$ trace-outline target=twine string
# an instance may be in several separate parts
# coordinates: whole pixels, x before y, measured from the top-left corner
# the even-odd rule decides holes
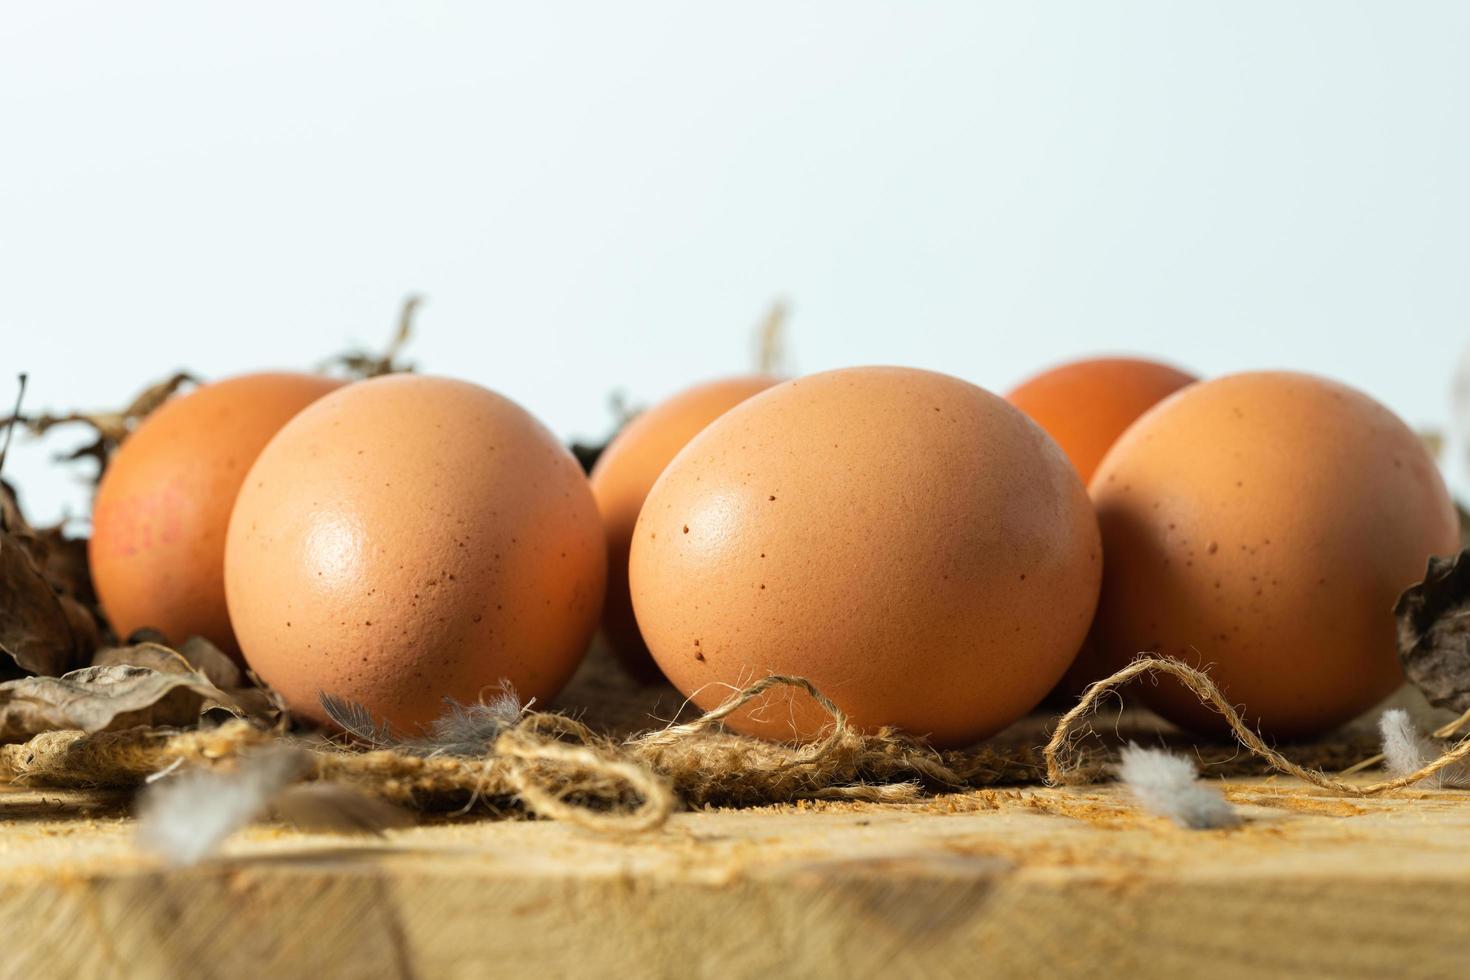
[[[1252,729],[1207,673],[1172,658],[1142,655],[1107,678],[1089,685],[1077,704],[1060,718],[1044,750],[1048,783],[1058,785],[1069,782],[1081,766],[1074,746],[1078,736],[1077,729],[1096,709],[1101,698],[1139,676],[1171,676],[1223,717],[1238,742],[1272,769],[1295,777],[1309,784],[1350,796],[1368,797],[1411,786],[1470,756],[1470,737],[1466,737],[1416,772],[1366,785],[1350,783],[1321,771],[1298,765],[1270,746]]]

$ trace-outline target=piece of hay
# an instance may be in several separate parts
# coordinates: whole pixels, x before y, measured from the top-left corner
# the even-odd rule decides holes
[[[1197,768],[1191,759],[1159,749],[1144,748],[1130,742],[1122,751],[1116,774],[1143,808],[1158,816],[1166,817],[1182,827],[1196,830],[1219,829],[1237,826],[1241,821],[1239,814],[1218,789],[1200,781]]]

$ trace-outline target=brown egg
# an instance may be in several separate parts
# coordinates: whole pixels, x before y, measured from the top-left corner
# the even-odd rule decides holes
[[[1204,666],[1251,721],[1276,737],[1306,736],[1324,732],[1366,710],[1401,684],[1392,609],[1400,590],[1422,577],[1428,556],[1458,549],[1457,517],[1439,473],[1414,433],[1379,403],[1341,384],[1301,374],[1262,372],[1233,375],[1193,386],[1146,415],[1121,438],[1098,470],[1091,488],[1102,527],[1107,568],[1095,635],[1101,657],[1116,668],[1141,651],[1154,651]],[[1202,731],[1222,731],[1222,720],[1172,681],[1142,688],[1147,703],[1179,725]]]
[[[1086,482],[1090,480],[1098,464],[1117,439],[1142,414],[1163,399],[1198,379],[1167,365],[1147,360],[1126,358],[1094,358],[1060,365],[1037,375],[1009,392],[1006,398],[1044,428],[1056,440]]]
[[[656,482],[638,520],[629,564],[636,616],[654,657],[670,680],[704,709],[719,703],[732,688],[772,673],[804,675],[864,728],[894,725],[948,746],[971,742],[1001,729],[1034,706],[1063,673],[1092,619],[1102,566],[1095,517],[1076,473],[1046,433],[1001,399],[956,378],[907,368],[855,368],[788,381],[729,411],[688,444]],[[778,739],[813,737],[829,720],[809,697],[782,694],[729,719],[736,730]]]
[[[598,619],[605,581],[605,547],[595,503],[578,463],[539,422],[510,400],[473,384],[441,378],[397,375],[357,383],[321,400],[286,426],[253,466],[234,508],[226,553],[226,585],[230,610],[247,662],[301,715],[321,722],[320,693],[353,699],[396,726],[412,729],[442,715],[446,696],[469,703],[504,679],[523,697],[546,702],[558,692],[580,661]]]
[[[238,649],[226,609],[223,570],[226,530],[233,502],[249,467],[274,434],[304,407],[344,384],[338,380],[298,373],[259,373],[219,381],[170,400],[145,420],[115,454],[97,490],[88,555],[98,595],[115,631],[123,637],[143,627],[155,628],[176,643],[198,634],[238,658]]]
[[[624,666],[639,679],[652,680],[660,676],[637,627],[628,588],[627,567],[634,526],[647,494],[668,463],[697,434],[732,407],[779,382],[773,377],[756,375],[718,380],[691,387],[635,417],[606,448],[591,471],[590,481],[602,518],[608,541],[608,587],[602,622],[604,635]]]

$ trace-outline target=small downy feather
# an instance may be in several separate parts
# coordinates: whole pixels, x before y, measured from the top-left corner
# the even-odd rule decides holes
[[[1198,830],[1227,828],[1240,825],[1241,819],[1237,811],[1218,789],[1201,782],[1195,764],[1188,758],[1159,749],[1145,748],[1131,743],[1123,749],[1117,775],[1142,807],[1155,815],[1165,817],[1182,827]]]
[[[392,747],[402,740],[387,722],[379,724],[368,708],[358,702],[323,692],[319,694],[319,702],[327,716],[346,733],[362,742],[377,747]]]
[[[496,696],[487,703],[463,704],[451,698],[444,698],[445,712],[431,723],[426,734],[420,737],[407,737],[397,732],[386,722],[379,723],[370,710],[360,703],[323,692],[318,697],[323,709],[331,720],[357,740],[377,748],[389,748],[420,756],[449,755],[471,757],[483,755],[502,732],[516,723],[528,705],[523,705],[509,683],[503,681]]]
[[[139,798],[137,838],[141,846],[179,867],[194,864],[214,853],[228,837],[260,816],[282,789],[300,775],[306,761],[303,753],[295,749],[276,747],[247,756],[233,772],[196,770],[153,781]]]
[[[1394,777],[1401,777],[1416,772],[1441,754],[1441,750],[1422,734],[1404,709],[1391,709],[1384,712],[1379,721],[1385,770]],[[1457,763],[1419,781],[1419,786],[1455,788],[1470,786],[1470,769]]]
[[[462,704],[452,699],[445,698],[446,711],[431,724],[427,738],[417,743],[428,755],[443,754],[463,756],[482,755],[502,732],[515,724],[522,714],[523,707],[513,688],[503,682],[499,693],[488,703]]]
[[[385,830],[409,826],[415,821],[408,811],[349,786],[324,782],[296,783],[308,767],[308,755],[299,749],[277,746],[246,756],[237,769],[227,772],[195,770],[172,776],[173,766],[151,782],[139,801],[138,843],[178,867],[195,864],[214,853],[231,834],[260,819],[278,819],[306,832],[382,834]]]

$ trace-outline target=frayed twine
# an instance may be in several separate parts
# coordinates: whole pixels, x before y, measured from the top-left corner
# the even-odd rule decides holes
[[[1367,786],[1349,784],[1285,760],[1249,729],[1206,674],[1172,659],[1144,657],[1092,687],[1056,727],[1041,759],[988,746],[941,753],[919,739],[887,728],[868,733],[853,729],[845,713],[805,678],[775,675],[749,685],[700,718],[620,741],[600,734],[573,717],[501,703],[452,711],[437,745],[391,743],[367,752],[329,744],[310,745],[307,781],[344,784],[416,810],[468,809],[478,805],[498,814],[519,809],[610,834],[658,829],[679,807],[769,805],[815,799],[907,803],[928,792],[1002,783],[1035,783],[1044,770],[1052,784],[1094,778],[1102,771],[1074,745],[1076,729],[1109,691],[1146,672],[1173,675],[1227,718],[1238,740],[1269,768],[1348,795],[1370,795],[1413,784],[1470,756],[1470,741],[1410,773]],[[280,739],[239,719],[191,733],[143,729],[89,736],[76,732],[49,732],[24,744],[0,746],[0,778],[57,786],[138,786],[150,775],[176,764],[231,767],[237,757]],[[720,722],[748,703],[779,686],[807,692],[832,717],[830,728],[818,741],[797,745],[764,741],[726,732]]]
[[[1414,785],[1470,758],[1470,737],[1464,738],[1448,750],[1424,763],[1415,770],[1367,785],[1354,784],[1293,762],[1266,744],[1260,735],[1249,727],[1207,673],[1169,657],[1141,656],[1110,676],[1088,686],[1077,705],[1061,716],[1044,751],[1048,781],[1052,786],[1072,782],[1079,767],[1074,744],[1078,737],[1076,727],[1095,711],[1101,698],[1139,676],[1172,676],[1198,697],[1200,701],[1222,716],[1240,745],[1271,768],[1315,786],[1350,796],[1368,797]]]
[[[942,754],[920,740],[887,728],[870,733],[854,730],[844,712],[803,677],[771,676],[742,689],[703,717],[620,741],[598,733],[580,721],[560,714],[511,708],[510,702],[451,712],[439,736],[404,744],[367,717],[351,719],[372,750],[364,752],[322,742],[299,742],[312,760],[305,779],[353,786],[395,803],[421,810],[468,809],[478,805],[497,813],[518,808],[601,832],[622,833],[656,830],[679,807],[767,805],[811,800],[911,803],[927,791],[1036,780],[1040,764],[986,747]],[[237,758],[280,739],[238,719],[215,728],[189,732],[137,729],[95,736],[74,732],[47,733],[23,744],[0,746],[0,779],[56,786],[136,786],[171,766],[232,768]],[[828,731],[818,741],[792,746],[725,732],[721,720],[763,694],[782,686],[808,692],[833,719]]]

